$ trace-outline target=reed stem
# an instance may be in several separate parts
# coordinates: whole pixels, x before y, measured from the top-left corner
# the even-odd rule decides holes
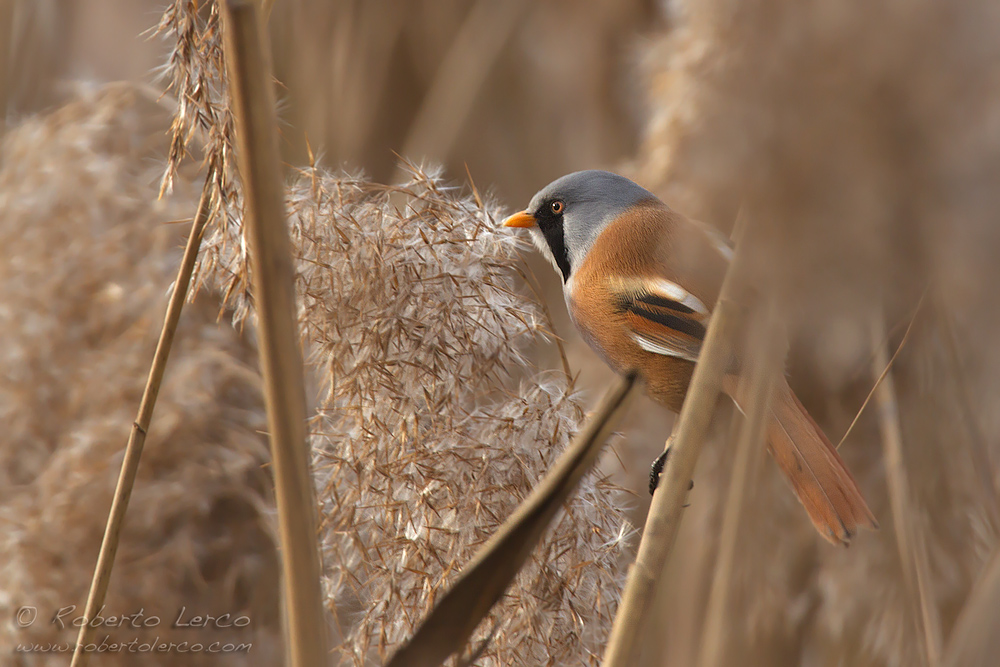
[[[635,375],[628,375],[620,380],[605,396],[568,447],[533,491],[504,523],[464,569],[460,577],[448,592],[443,596],[415,634],[387,663],[387,667],[435,667],[441,664],[452,654],[465,646],[475,629],[503,594],[538,543],[554,516],[597,460],[599,452],[623,413],[636,382]]]
[[[749,378],[751,403],[745,408],[746,413],[734,453],[729,490],[724,507],[719,549],[707,604],[697,665],[701,667],[716,667],[724,664],[727,630],[739,534],[745,508],[764,453],[763,442],[770,410],[776,370],[788,352],[784,337],[774,335],[777,321],[775,305],[771,301],[764,316],[758,323],[751,359]]]
[[[317,537],[317,508],[307,442],[307,413],[302,356],[300,348],[292,256],[286,216],[269,48],[259,18],[257,3],[249,0],[229,0],[224,3],[225,54],[237,134],[237,155],[245,202],[244,230],[250,251],[261,368],[264,381],[278,516],[284,590],[284,615],[288,662],[293,667],[317,667],[327,663],[326,628]]]
[[[921,611],[915,625],[923,634],[927,667],[936,667],[941,663],[942,633],[938,609],[933,599],[926,541],[915,516],[904,459],[898,403],[892,374],[886,370],[889,363],[887,351],[881,342],[884,336],[884,325],[877,319],[872,331],[873,345],[877,346],[873,367],[873,375],[883,379],[875,394],[875,398],[883,443],[887,482],[898,549],[908,595],[913,606]]]
[[[629,570],[625,589],[603,660],[604,667],[624,667],[636,664],[637,646],[657,588],[657,584],[673,546],[691,479],[717,403],[724,371],[729,363],[738,317],[737,297],[747,242],[740,242],[723,283],[676,427],[672,449],[660,479],[659,487],[654,494],[635,561]]]
[[[97,628],[90,623],[104,605],[124,520],[137,473],[142,452],[180,317],[186,298],[205,227],[211,213],[210,194],[213,171],[210,167],[180,265],[137,414],[132,426],[114,495],[84,613],[85,623],[81,626],[72,658],[71,667],[86,667],[91,653],[84,648],[90,643]]]

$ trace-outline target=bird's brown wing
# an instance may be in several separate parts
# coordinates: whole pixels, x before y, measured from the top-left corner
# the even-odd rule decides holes
[[[729,258],[723,242],[706,232],[704,228],[669,211],[650,209],[637,211],[618,228],[607,230],[618,234],[612,247],[628,249],[622,257],[592,253],[591,263],[577,277],[581,300],[599,315],[604,312],[593,304],[611,308],[631,340],[648,354],[696,363]],[[768,440],[773,455],[821,535],[833,543],[847,543],[858,528],[878,526],[857,485],[835,449],[789,389],[782,375],[768,424]],[[621,331],[605,318],[591,320],[589,330],[596,340],[613,341],[602,346],[619,367],[638,367],[645,373],[647,386],[657,388],[659,399],[678,409],[687,386],[679,365],[624,353],[620,341],[604,330]],[[750,400],[740,376],[739,354],[734,350],[722,385],[739,407]],[[618,272],[607,271],[606,266],[614,266]],[[600,286],[587,290],[583,285]]]
[[[851,474],[832,445],[781,377],[768,425],[768,438],[770,450],[820,534],[834,544],[847,544],[859,527],[876,528],[877,523]],[[675,284],[662,278],[619,281],[611,293],[633,340],[647,352],[697,362],[710,314],[701,301]],[[748,400],[745,383],[740,381],[738,362],[733,358],[723,383],[724,388],[741,410]]]
[[[662,277],[648,277],[614,281],[610,286],[616,310],[621,313],[634,341],[645,350],[652,353],[680,358],[693,362],[697,360],[706,331],[710,312],[703,302],[677,284]]]

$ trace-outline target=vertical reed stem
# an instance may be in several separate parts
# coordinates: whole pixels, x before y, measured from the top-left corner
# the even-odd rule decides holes
[[[636,646],[655,593],[657,583],[674,543],[690,481],[712,418],[721,387],[722,377],[731,357],[732,343],[738,319],[738,307],[735,301],[747,243],[739,244],[722,286],[676,427],[673,446],[648,514],[635,563],[630,567],[623,597],[604,656],[603,667],[630,667],[636,663]]]
[[[327,662],[326,636],[317,537],[317,509],[306,438],[306,402],[302,359],[299,340],[293,266],[286,217],[269,49],[258,18],[257,3],[250,0],[228,0],[224,5],[225,54],[237,132],[238,161],[245,202],[244,230],[248,240],[251,261],[261,367],[263,376],[275,482],[283,572],[285,628],[289,665],[293,667],[316,667]]]
[[[12,51],[14,42],[14,17],[17,0],[0,0],[0,141],[6,132],[6,121],[9,109],[10,99],[10,68],[13,57]]]
[[[995,529],[1000,529],[1000,499],[993,476],[993,467],[988,446],[979,424],[979,420],[973,409],[972,395],[959,352],[959,345],[953,319],[944,301],[939,295],[935,294],[933,300],[935,315],[935,323],[942,332],[947,353],[945,376],[948,383],[948,394],[952,396],[960,415],[958,427],[965,433],[972,464],[983,490],[986,501],[984,508]]]
[[[942,634],[938,610],[934,602],[926,544],[923,533],[915,519],[903,456],[902,437],[896,393],[891,373],[885,373],[884,378],[875,395],[879,424],[883,442],[887,481],[897,544],[909,598],[913,607],[921,611],[916,623],[918,630],[922,630],[928,667],[937,667],[941,659]],[[873,326],[872,339],[876,352],[872,370],[876,378],[888,366],[889,358],[883,342],[884,326],[878,318]]]
[[[776,369],[787,352],[783,337],[775,335],[776,308],[771,300],[764,318],[759,321],[750,358],[750,373],[746,380],[751,383],[751,403],[747,408],[734,455],[730,486],[723,513],[719,550],[705,614],[705,625],[703,629],[697,665],[701,667],[716,667],[724,664],[726,637],[734,568],[736,562],[739,531],[745,506],[764,451],[762,445],[770,409]]]

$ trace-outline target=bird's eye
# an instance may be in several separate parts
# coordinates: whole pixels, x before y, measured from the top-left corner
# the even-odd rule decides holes
[[[564,202],[560,200],[554,200],[550,205],[550,210],[554,215],[558,215],[562,214],[565,208]]]

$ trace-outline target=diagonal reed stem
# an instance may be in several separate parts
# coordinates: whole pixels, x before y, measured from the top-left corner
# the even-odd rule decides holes
[[[908,341],[920,314],[927,294],[926,289],[917,304],[903,337],[893,354],[889,359],[886,366],[878,376],[872,388],[867,395],[852,421],[836,446],[838,451],[852,432],[866,408],[884,379],[887,375]],[[889,333],[883,341],[877,343],[875,347],[876,355],[881,347],[889,342]]]
[[[554,516],[596,461],[601,448],[623,413],[636,382],[635,376],[630,374],[619,381],[606,395],[568,447],[537,486],[465,567],[459,579],[441,599],[413,637],[387,662],[387,667],[436,667],[465,645],[477,626],[503,594],[538,542]]]
[[[891,372],[886,374],[875,395],[879,424],[883,442],[887,482],[898,549],[908,596],[913,607],[921,611],[916,623],[918,630],[922,630],[927,667],[936,667],[941,663],[942,633],[938,609],[933,598],[926,542],[915,515],[903,455],[902,434],[894,382]],[[872,369],[876,377],[888,364],[888,354],[883,344],[884,328],[881,319],[876,319],[872,331],[872,343],[877,347]]]
[[[1000,633],[996,633],[996,620],[1000,606],[1000,545],[993,550],[977,579],[973,582],[971,590],[959,613],[946,646],[942,661],[943,667],[994,667],[1000,654]]]
[[[264,381],[278,515],[284,590],[284,616],[288,663],[292,667],[317,667],[327,663],[326,633],[317,538],[317,507],[306,438],[307,413],[302,356],[299,344],[293,262],[286,217],[269,47],[259,21],[257,3],[250,0],[229,0],[224,3],[224,48],[236,129],[238,163],[245,200],[244,228],[250,251],[261,368]]]
[[[697,663],[698,667],[716,667],[724,664],[727,629],[739,533],[747,498],[764,453],[763,443],[771,402],[776,372],[787,353],[784,337],[775,335],[777,316],[774,301],[769,299],[764,317],[756,323],[751,350],[749,376],[751,402],[747,409],[734,454],[730,485],[723,512],[719,550],[709,594]]]
[[[674,543],[689,485],[716,406],[724,371],[728,364],[739,313],[735,298],[739,290],[739,277],[743,271],[746,240],[738,245],[723,283],[676,427],[671,453],[660,479],[659,487],[654,494],[635,561],[630,568],[620,608],[616,617],[602,663],[604,667],[627,667],[636,664],[637,645],[656,590],[657,584]]]
[[[210,216],[211,208],[210,185],[213,179],[214,169],[210,167],[175,282],[136,418],[133,423],[101,546],[84,613],[85,623],[81,626],[72,658],[71,667],[83,667],[88,664],[90,653],[84,649],[90,643],[97,628],[89,623],[103,607],[120,538],[122,528],[136,476],[147,432],[150,424],[183,306],[186,298],[205,227]]]

